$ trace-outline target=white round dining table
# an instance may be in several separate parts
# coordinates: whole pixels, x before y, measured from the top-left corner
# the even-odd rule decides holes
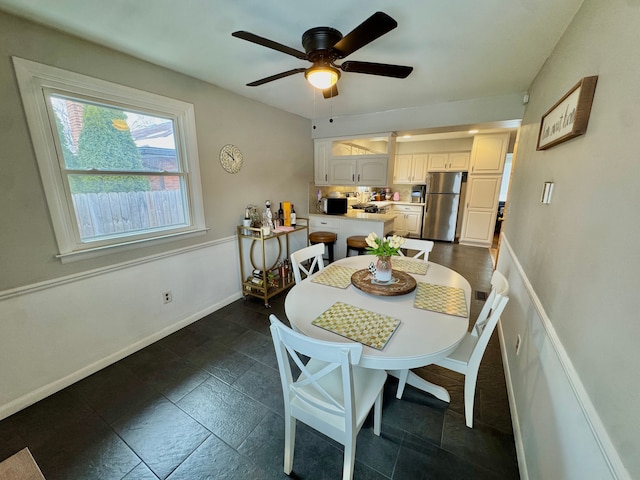
[[[322,272],[317,272],[296,285],[288,293],[285,300],[285,310],[287,317],[295,329],[313,338],[338,342],[350,342],[351,340],[312,324],[315,319],[337,302],[342,302],[356,307],[400,320],[398,327],[383,349],[379,350],[365,345],[359,365],[366,368],[383,369],[395,376],[401,376],[401,371],[428,365],[446,356],[456,348],[468,331],[471,293],[471,285],[462,275],[446,267],[429,261],[427,271],[424,275],[409,273],[416,281],[459,288],[464,291],[467,310],[467,317],[446,314],[414,307],[416,290],[403,295],[393,296],[384,296],[367,293],[350,284],[345,289],[313,282],[314,278]],[[445,401],[449,402],[449,394],[445,389],[409,372],[407,383],[428,392]],[[366,269],[375,258],[369,254],[343,258],[331,264],[360,270]]]

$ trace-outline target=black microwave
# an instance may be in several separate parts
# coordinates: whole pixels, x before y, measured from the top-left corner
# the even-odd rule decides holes
[[[322,198],[322,210],[325,214],[338,215],[347,214],[348,201],[346,197],[342,197],[338,198]]]

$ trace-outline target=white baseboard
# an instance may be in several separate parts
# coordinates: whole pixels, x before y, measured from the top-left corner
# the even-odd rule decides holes
[[[239,293],[231,297],[174,324],[126,347],[119,351],[105,357],[72,373],[41,387],[6,404],[0,406],[0,420],[4,419],[25,408],[107,367],[173,333],[241,298],[243,296]]]
[[[526,450],[525,452],[518,416],[518,410],[515,402],[515,398],[509,365],[507,361],[506,343],[502,329],[502,322],[498,323],[498,332],[500,343],[504,370],[507,388],[508,397],[511,415],[515,446],[520,476],[520,480],[528,480],[529,478],[526,466]]]

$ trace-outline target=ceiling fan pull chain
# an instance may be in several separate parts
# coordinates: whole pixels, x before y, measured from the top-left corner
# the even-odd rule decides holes
[[[333,120],[333,94],[330,98],[330,122],[334,121]]]

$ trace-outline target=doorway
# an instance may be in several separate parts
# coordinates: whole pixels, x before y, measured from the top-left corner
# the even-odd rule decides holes
[[[508,196],[508,191],[510,184],[511,173],[512,167],[513,153],[508,153],[506,156],[501,183],[498,201],[498,208],[492,245],[490,248],[491,255],[495,267],[500,244],[500,234],[505,217],[505,207]]]

